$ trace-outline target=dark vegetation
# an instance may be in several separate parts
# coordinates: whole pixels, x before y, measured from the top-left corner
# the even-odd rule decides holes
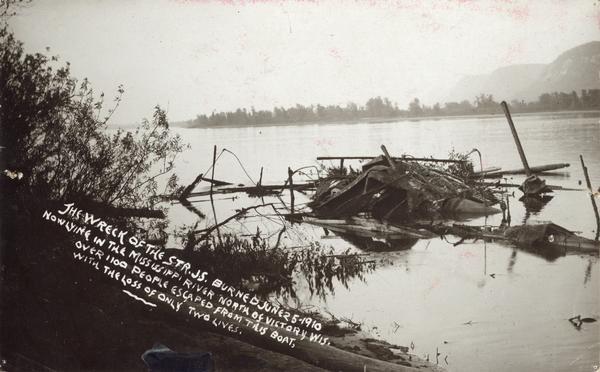
[[[336,105],[323,106],[319,104],[315,105],[305,106],[298,104],[293,108],[275,107],[272,111],[241,108],[230,112],[214,112],[209,115],[199,115],[195,119],[177,124],[189,127],[197,127],[231,125],[253,125],[322,122],[348,121],[362,119],[372,119],[425,117],[500,114],[500,106],[492,95],[482,94],[474,98],[473,102],[466,100],[459,102],[447,102],[442,105],[438,102],[432,106],[425,105],[417,98],[410,102],[407,109],[401,109],[387,98],[376,97],[369,99],[363,107],[351,102],[344,106]],[[516,113],[528,113],[573,110],[600,110],[600,89],[590,89],[572,93],[556,92],[542,94],[536,102],[528,102],[515,100],[511,101],[511,110]]]
[[[195,329],[170,313],[140,305],[122,293],[111,280],[73,260],[71,253],[74,238],[63,230],[41,219],[42,211],[73,202],[103,217],[111,223],[145,239],[166,240],[167,219],[144,218],[143,212],[162,208],[160,196],[180,189],[174,169],[174,159],[185,147],[180,137],[171,133],[165,111],[157,106],[150,120],[144,120],[134,131],[108,130],[111,116],[122,100],[123,90],[120,86],[114,98],[108,99],[94,91],[86,79],[79,81],[70,75],[69,63],[61,65],[56,57],[25,53],[22,45],[4,25],[0,25],[0,202],[2,206],[0,220],[0,282],[0,360],[6,359],[8,370],[141,370],[140,354],[158,340],[176,348],[208,335],[205,329]],[[323,295],[331,286],[332,277],[344,282],[368,268],[357,259],[329,257],[324,250],[291,251],[279,246],[273,247],[266,240],[226,236],[217,243],[212,237],[197,242],[186,258],[231,283],[265,296],[272,293],[293,295],[294,274],[304,274],[315,294]],[[222,366],[235,359],[234,352],[223,347],[227,342],[221,341],[213,348],[221,350]],[[2,18],[11,15],[2,1]],[[106,217],[106,209],[117,212]],[[133,216],[122,212],[126,210],[135,212]],[[253,354],[265,352],[250,348]]]
[[[87,80],[79,81],[70,76],[69,65],[59,65],[56,57],[25,53],[22,44],[2,25],[0,31],[0,150],[2,173],[0,177],[1,231],[0,356],[7,361],[6,369],[15,371],[98,369],[112,370],[140,368],[139,355],[155,341],[152,330],[141,332],[134,338],[133,328],[140,330],[139,321],[153,315],[142,315],[140,306],[131,303],[114,285],[98,275],[92,275],[89,268],[75,262],[70,253],[74,238],[51,224],[42,221],[42,212],[47,208],[52,209],[65,202],[111,207],[152,208],[157,205],[153,195],[157,194],[158,177],[172,171],[174,157],[183,149],[181,139],[170,134],[164,111],[157,106],[151,120],[145,120],[135,132],[116,131],[111,134],[106,131],[111,114],[121,100],[122,89],[118,90],[111,109],[104,111],[104,95],[95,95]],[[141,219],[112,216],[108,221],[138,233],[162,229],[166,221],[158,220],[143,224]]]
[[[20,188],[30,191],[36,198],[63,201],[76,201],[92,200],[117,206],[140,207],[152,207],[155,199],[147,197],[157,194],[157,178],[172,171],[174,158],[183,148],[181,138],[171,135],[165,113],[160,107],[156,107],[151,121],[143,120],[141,125],[133,132],[115,131],[113,135],[106,131],[110,117],[120,102],[123,91],[120,87],[111,109],[104,113],[105,98],[103,93],[96,99],[94,92],[86,79],[80,82],[70,76],[69,65],[56,67],[57,57],[49,58],[41,54],[24,54],[22,44],[3,28],[0,32],[1,43],[0,60],[0,120],[2,124],[2,151],[5,169],[21,172]]]

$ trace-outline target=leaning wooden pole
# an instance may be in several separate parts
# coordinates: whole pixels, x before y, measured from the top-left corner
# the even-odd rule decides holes
[[[510,127],[512,134],[520,156],[521,160],[527,176],[531,176],[531,171],[528,164],[524,151],[519,138],[511,116],[509,110],[507,103],[502,100],[501,105]]]
[[[210,189],[210,197],[213,214],[215,222],[216,229],[219,242],[222,246],[222,240],[219,227],[213,196],[213,188],[214,184],[212,183],[211,182]],[[214,179],[214,175],[216,162],[216,157],[217,147],[218,146],[214,145],[213,154],[213,158],[211,174],[211,179]]]
[[[291,213],[294,214],[294,204],[295,200],[293,186],[293,173],[294,173],[290,167],[288,167],[288,183],[290,190],[290,191]]]
[[[397,169],[396,165],[394,161],[389,154],[385,146],[386,145],[381,145],[381,149],[391,168],[395,170]]]
[[[590,192],[590,197],[596,220],[596,233],[595,240],[598,240],[600,236],[600,217],[597,206],[595,200],[594,193],[589,176],[587,167],[585,165],[582,155],[580,155],[580,159],[584,174],[586,182],[587,187]]]
[[[263,171],[263,167],[261,166],[260,174],[259,179],[259,180],[256,186],[261,186],[262,184]]]
[[[501,105],[508,122],[517,148],[527,177],[520,187],[525,195],[536,196],[547,192],[551,192],[551,190],[545,183],[545,181],[534,175],[533,175],[528,163],[522,146],[507,105],[505,101],[501,101]]]

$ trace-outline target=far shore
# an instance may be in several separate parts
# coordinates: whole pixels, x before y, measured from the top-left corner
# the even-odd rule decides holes
[[[294,122],[286,123],[268,123],[251,125],[249,124],[231,124],[217,125],[189,126],[184,122],[174,122],[170,125],[178,128],[193,129],[217,129],[240,128],[255,128],[281,126],[320,125],[340,125],[369,123],[370,124],[382,123],[405,122],[431,121],[469,119],[490,119],[500,117],[504,117],[504,113],[496,113],[494,114],[449,115],[443,116],[385,117],[375,117],[361,118],[349,120],[317,121]],[[517,112],[511,113],[513,117],[541,116],[562,115],[560,116],[575,115],[600,116],[600,110],[570,110],[568,111],[548,111],[520,113]]]

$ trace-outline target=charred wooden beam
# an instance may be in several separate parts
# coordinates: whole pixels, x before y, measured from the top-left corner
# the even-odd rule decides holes
[[[208,182],[214,185],[215,186],[223,186],[232,185],[232,183],[224,181],[212,179],[213,178],[207,178],[200,175],[200,179],[203,181]]]
[[[203,174],[200,174],[194,179],[195,180],[184,189],[179,197],[180,200],[186,199],[197,185],[203,178]]]

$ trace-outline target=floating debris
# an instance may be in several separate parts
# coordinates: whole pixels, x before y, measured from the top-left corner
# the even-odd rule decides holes
[[[581,314],[576,316],[568,319],[571,324],[578,330],[580,330],[583,323],[592,323],[597,321],[597,319],[589,317],[581,318]]]

